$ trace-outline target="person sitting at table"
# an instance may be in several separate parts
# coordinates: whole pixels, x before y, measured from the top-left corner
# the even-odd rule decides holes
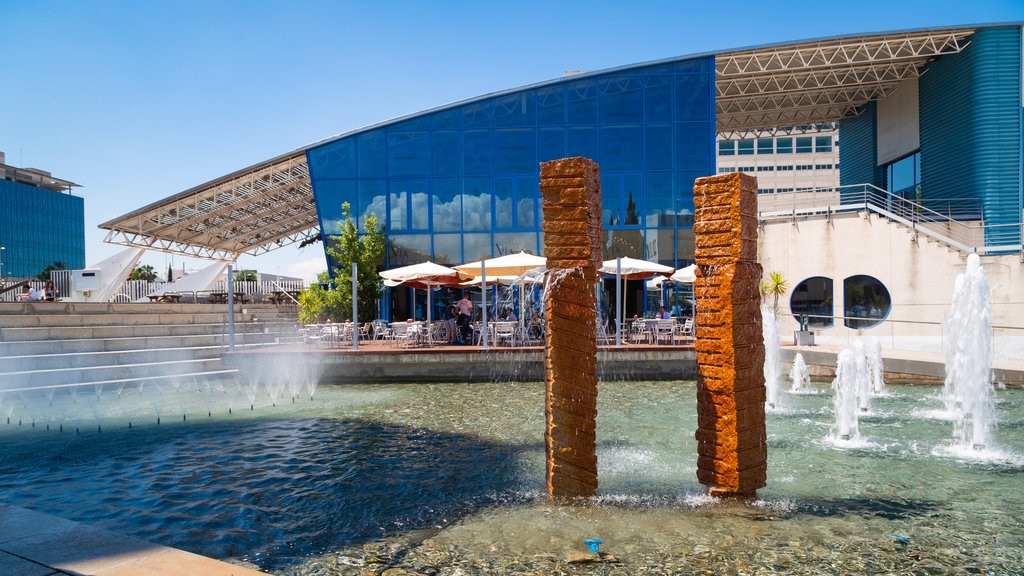
[[[671,315],[664,306],[661,306],[655,316],[658,319],[671,319]]]
[[[40,299],[47,301],[55,301],[59,295],[59,291],[55,287],[53,281],[46,281],[42,290],[40,294]]]
[[[513,322],[518,321],[516,316],[511,308],[506,308],[504,316],[502,317],[502,321]]]

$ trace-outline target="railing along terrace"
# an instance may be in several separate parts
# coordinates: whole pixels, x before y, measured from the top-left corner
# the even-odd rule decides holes
[[[944,199],[922,203],[902,197],[868,184],[861,184],[832,188],[817,188],[759,195],[759,219],[764,220],[789,219],[804,216],[869,211],[913,229],[915,235],[923,234],[965,252],[985,254],[1018,252],[1022,250],[1021,240],[1024,235],[1024,222],[994,225],[985,223],[980,201],[973,199]]]

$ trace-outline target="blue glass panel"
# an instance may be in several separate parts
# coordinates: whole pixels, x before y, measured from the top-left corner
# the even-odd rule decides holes
[[[472,131],[465,131],[463,135],[463,173],[466,175],[486,175],[490,174],[490,162],[491,158],[490,141],[490,131],[474,130]]]
[[[427,181],[420,179],[412,180],[390,180],[389,185],[389,191],[391,230],[428,230],[430,210],[427,192]]]
[[[645,67],[642,70],[645,75],[670,75],[674,73],[674,63],[666,63],[657,65]]]
[[[383,130],[376,130],[357,135],[358,149],[358,169],[360,178],[381,178],[386,177],[387,158],[386,153],[386,137]]]
[[[695,180],[698,178],[708,176],[708,173],[701,171],[681,171],[676,173],[676,194],[674,195],[676,208],[676,212],[679,216],[679,226],[692,225],[692,218],[695,209],[693,192]]]
[[[492,217],[491,182],[490,178],[465,178],[462,200],[463,208],[462,212],[463,220],[463,229],[475,231],[490,230],[492,226]]]
[[[592,127],[570,127],[568,134],[568,138],[567,157],[572,157],[581,156],[592,159],[599,162],[597,140],[597,130]]]
[[[676,63],[675,67],[678,74],[700,74],[707,75],[711,69],[711,57],[702,57],[681,61]]]
[[[609,230],[605,229],[603,234],[605,250],[604,255],[605,259],[609,260],[621,257],[627,257],[640,259],[644,259],[644,238],[642,230],[636,229],[628,230]]]
[[[539,125],[549,125],[562,126],[566,124],[566,113],[565,84],[558,84],[558,85],[540,88],[536,92],[537,121]]]
[[[389,268],[418,264],[430,259],[432,251],[430,247],[431,236],[427,234],[388,234],[387,264]]]
[[[461,128],[461,120],[462,112],[460,108],[456,107],[441,111],[436,112],[430,115],[432,122],[432,128],[435,130],[456,130]]]
[[[462,158],[460,133],[456,131],[434,131],[431,139],[432,147],[433,176],[457,176],[461,175]]]
[[[566,130],[563,128],[543,128],[538,131],[538,163],[541,162],[567,157],[566,152]]]
[[[621,177],[601,172],[601,179],[602,221],[604,227],[621,225],[623,220],[622,193],[622,186]]]
[[[520,229],[527,228],[533,228],[539,226],[537,215],[537,201],[540,197],[539,182],[539,176],[537,177],[517,178],[516,183],[516,219],[515,226]]]
[[[501,127],[523,127],[534,126],[536,122],[535,113],[536,106],[535,95],[532,91],[525,91],[493,99],[491,125],[496,128]]]
[[[639,169],[643,167],[643,157],[644,149],[643,132],[640,126],[601,126],[600,131],[600,166],[602,171],[622,171]]]
[[[645,202],[646,210],[644,222],[645,226],[672,227],[676,225],[676,202],[673,192],[674,173],[668,172],[648,172],[645,178]]]
[[[566,86],[568,118],[569,124],[597,124],[597,116],[598,87],[596,79],[588,79],[568,83]]]
[[[433,228],[434,232],[453,232],[461,230],[462,199],[461,192],[461,180],[454,178],[434,178],[432,188],[433,193],[432,202]]]
[[[358,214],[358,200],[356,196],[357,185],[355,180],[318,180],[317,185],[317,195],[318,211],[321,221],[321,230],[326,235],[336,235],[340,233],[342,203],[350,203],[352,214]]]
[[[784,137],[782,138],[776,138],[776,154],[793,154],[793,137]]]
[[[492,241],[490,233],[467,233],[463,235],[464,259],[465,262],[472,262],[490,258],[494,255],[492,249]]]
[[[537,232],[506,232],[504,233],[496,233],[494,236],[495,255],[509,254],[524,251],[534,254],[538,253]]]
[[[494,179],[495,223],[495,227],[499,229],[509,229],[513,227],[514,178],[503,177]]]
[[[410,194],[403,181],[393,181],[389,183],[388,216],[388,231],[405,231],[409,230],[409,208]]]
[[[433,261],[440,264],[450,266],[458,265],[467,262],[462,258],[461,241],[461,234],[434,234]]]
[[[311,177],[316,179],[349,178],[356,178],[356,138],[348,137],[314,149],[307,152],[307,160],[309,164]]]
[[[610,78],[602,78],[598,80],[599,90],[599,118],[601,124],[631,124],[643,122],[643,101],[642,78],[638,76],[617,76]]]
[[[712,156],[712,136],[706,122],[693,122],[691,123],[677,123],[676,128],[677,132],[676,139],[677,147],[676,170],[700,170],[709,171],[714,165],[714,160]]]
[[[388,132],[388,175],[392,177],[401,176],[428,176],[431,171],[431,155],[429,132]]]
[[[644,110],[645,120],[649,122],[669,122],[673,120],[673,106],[672,89],[674,78],[668,75],[657,75],[644,77]]]
[[[645,145],[646,159],[645,165],[647,170],[671,170],[673,166],[673,157],[674,146],[672,125],[647,125],[646,130],[646,141]]]
[[[429,130],[431,127],[431,120],[429,115],[420,115],[398,122],[387,127],[388,133],[411,131],[418,131]]]
[[[644,212],[644,203],[642,183],[642,176],[638,173],[636,174],[627,174],[623,176],[623,189],[625,193],[624,198],[626,202],[624,218],[623,224],[629,226],[636,226],[642,224],[641,217]]]
[[[358,187],[358,200],[357,205],[353,206],[353,213],[358,214],[358,226],[360,231],[365,231],[365,220],[368,215],[372,214],[377,217],[379,222],[387,226],[388,210],[387,212],[386,180],[359,180]],[[319,196],[319,186],[317,190]]]
[[[499,129],[493,131],[493,170],[495,174],[501,174],[531,172],[536,172],[538,168],[536,149],[536,131],[532,129],[522,128],[518,129]]]
[[[462,121],[464,129],[477,128],[486,128],[490,126],[491,104],[491,100],[484,100],[477,102],[462,106]]]
[[[676,79],[675,93],[676,105],[675,120],[680,121],[688,121],[709,119],[711,113],[710,90],[710,78],[705,75],[678,75]]]

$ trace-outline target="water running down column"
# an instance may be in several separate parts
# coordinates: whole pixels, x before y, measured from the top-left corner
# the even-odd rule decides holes
[[[594,286],[597,281],[597,270],[603,259],[601,240],[601,203],[598,165],[589,159],[578,157],[541,163],[540,184],[543,204],[545,251],[549,273],[545,310],[547,329],[545,353],[546,415],[546,482],[549,498],[583,498],[595,495],[598,483],[596,448],[597,382],[597,344],[596,339],[597,301]]]

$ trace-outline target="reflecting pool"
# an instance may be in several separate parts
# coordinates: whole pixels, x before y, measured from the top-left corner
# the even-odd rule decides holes
[[[860,443],[847,447],[827,440],[835,422],[829,382],[811,383],[812,393],[780,392],[779,406],[768,412],[769,480],[754,503],[718,502],[696,481],[695,386],[693,382],[601,382],[598,423],[599,497],[587,506],[558,506],[547,500],[544,482],[544,384],[507,382],[487,384],[320,386],[314,396],[263,406],[127,426],[115,417],[80,433],[0,424],[4,453],[0,468],[0,490],[6,502],[213,557],[249,561],[274,574],[359,574],[365,567],[402,566],[423,573],[447,574],[564,572],[568,574],[703,573],[950,573],[1024,574],[1024,455],[1024,390],[997,390],[995,396],[996,428],[984,453],[962,455],[947,448],[953,441],[953,422],[941,419],[941,387],[887,384],[887,394],[872,399],[870,412],[859,415]],[[567,564],[568,554],[586,550],[585,539],[602,539],[601,550],[619,559],[617,564]],[[105,402],[107,397],[89,397],[78,401]]]

